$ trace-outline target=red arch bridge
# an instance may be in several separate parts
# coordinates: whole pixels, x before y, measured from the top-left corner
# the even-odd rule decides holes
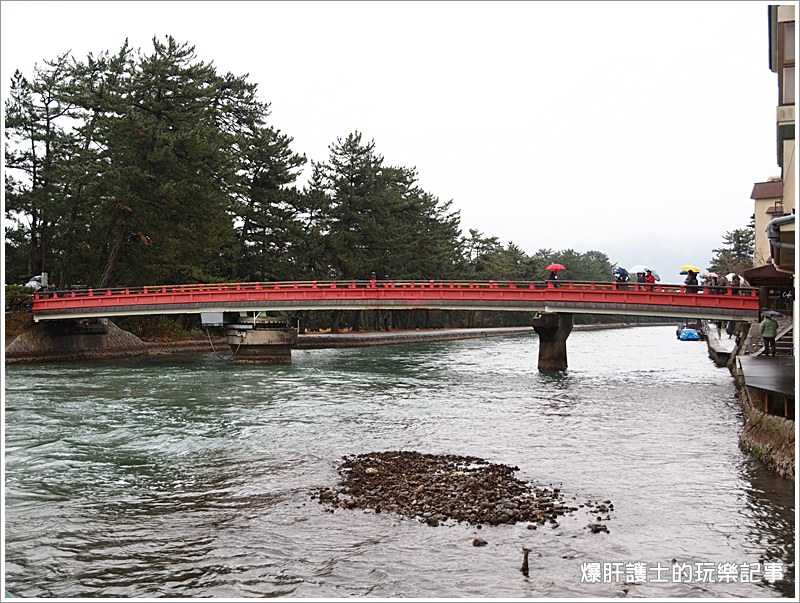
[[[204,324],[229,327],[229,344],[247,350],[242,361],[272,362],[265,350],[280,351],[285,363],[285,351],[292,348],[292,328],[259,329],[255,318],[258,314],[307,310],[412,310],[416,309],[518,311],[536,313],[532,326],[540,336],[539,368],[566,368],[566,339],[572,327],[572,315],[577,313],[727,320],[752,320],[758,317],[759,299],[757,290],[748,288],[687,287],[683,285],[593,282],[465,281],[306,281],[175,285],[41,292],[34,295],[32,310],[36,322],[142,315],[200,313]]]

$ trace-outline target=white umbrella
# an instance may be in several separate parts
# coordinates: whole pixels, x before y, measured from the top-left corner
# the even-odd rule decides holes
[[[660,281],[660,275],[654,270],[653,270],[646,265],[635,265],[627,270],[633,274],[644,273],[650,270],[657,281]]]
[[[36,291],[43,288],[41,275],[36,275],[31,278],[24,286],[32,288]]]
[[[739,275],[740,281],[740,286],[743,287],[749,287],[750,285],[746,280],[745,278]],[[734,276],[737,276],[737,274],[732,272],[726,275],[726,279],[727,279],[729,283],[731,283]]]

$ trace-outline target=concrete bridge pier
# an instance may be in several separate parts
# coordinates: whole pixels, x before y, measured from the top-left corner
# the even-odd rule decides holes
[[[297,344],[298,337],[296,328],[287,327],[283,328],[266,328],[247,330],[229,329],[227,336],[227,342],[233,352],[233,363],[274,365],[279,364],[291,364],[291,351]]]
[[[562,371],[567,369],[567,350],[566,341],[573,327],[573,313],[545,313],[533,318],[532,325],[539,338],[539,346],[538,369],[542,371]]]

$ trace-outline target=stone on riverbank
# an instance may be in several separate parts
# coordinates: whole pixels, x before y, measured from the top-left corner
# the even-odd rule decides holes
[[[5,349],[6,363],[23,362],[81,360],[114,357],[135,356],[145,353],[146,345],[136,336],[119,328],[112,321],[106,321],[101,329],[94,331],[82,331],[71,322],[37,323],[19,334]]]

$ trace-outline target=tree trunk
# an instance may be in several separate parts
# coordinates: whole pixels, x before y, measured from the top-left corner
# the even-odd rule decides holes
[[[99,288],[107,288],[114,274],[123,245],[126,231],[127,231],[127,220],[120,225],[115,241],[114,241],[103,276],[99,285]]]
[[[76,188],[71,209],[69,221],[70,226],[67,243],[64,247],[59,282],[64,286],[70,284],[72,278],[70,270],[71,253],[74,246],[75,237],[77,230],[76,224],[79,213],[79,206],[85,182],[85,178],[81,178],[78,182]],[[93,135],[97,119],[97,111],[93,111],[91,120],[87,126],[86,135],[83,146],[84,153],[88,151],[93,141]],[[67,198],[69,191],[69,184],[64,191],[64,197]]]
[[[331,333],[338,333],[339,331],[340,323],[342,312],[341,310],[334,310],[332,316]]]

